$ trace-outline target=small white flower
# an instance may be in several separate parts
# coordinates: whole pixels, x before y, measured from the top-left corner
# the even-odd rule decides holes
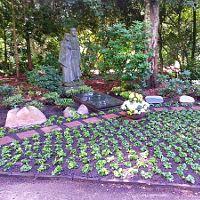
[[[137,109],[136,111],[135,109],[134,114],[140,114],[140,113]]]
[[[143,101],[139,102],[131,101],[132,100],[127,100],[126,102],[125,100],[121,107],[121,109],[128,111],[129,111],[134,114],[139,114],[143,113],[147,111],[149,106],[150,106],[147,102]]]
[[[145,112],[146,112],[146,110],[144,108],[140,110],[142,112],[140,113]]]
[[[126,109],[125,101],[121,106],[122,111],[123,110],[127,110]]]

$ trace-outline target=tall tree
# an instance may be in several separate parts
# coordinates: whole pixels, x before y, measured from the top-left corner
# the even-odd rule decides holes
[[[15,19],[16,21],[15,7],[14,0],[11,0],[12,16],[12,24],[13,38],[15,57],[16,74],[17,78],[19,78],[19,60],[18,45],[17,39],[16,28],[16,23]]]
[[[148,23],[150,23],[150,36],[151,36],[149,40],[149,48],[152,52],[152,56],[150,61],[151,63],[151,69],[152,75],[150,76],[149,85],[151,87],[156,87],[156,79],[158,71],[158,57],[159,59],[158,50],[158,37],[159,19],[159,0],[145,0],[145,21]]]
[[[192,49],[191,60],[194,61],[196,48],[196,44],[197,30],[197,25],[196,27],[197,23],[197,14],[196,12],[197,4],[196,0],[193,0],[193,6],[192,4],[193,10],[193,36]]]
[[[28,0],[23,0],[23,9],[24,25],[24,34],[26,35],[24,35],[26,42],[26,47],[27,57],[28,63],[27,63],[29,71],[30,70],[32,70],[33,66],[32,60],[31,45],[31,40],[30,35],[31,31],[30,28],[31,24],[30,20],[31,22],[31,17],[29,13],[31,13],[32,10],[29,5],[31,2],[27,1]],[[32,2],[32,6],[35,6],[33,5],[34,3]]]
[[[8,56],[7,41],[8,37],[7,36],[7,32],[8,26],[10,22],[10,11],[8,7],[8,3],[2,0],[0,0],[0,22],[1,20],[0,29],[0,36],[2,37],[4,45],[3,44],[4,48],[4,62],[5,66],[7,66],[8,60]]]

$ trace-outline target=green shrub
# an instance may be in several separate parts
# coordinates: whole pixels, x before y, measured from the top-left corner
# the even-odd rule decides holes
[[[39,110],[43,110],[44,108],[44,104],[36,100],[34,100],[29,102],[28,102],[24,105],[27,106],[33,106],[39,109]]]
[[[197,82],[199,81],[194,81],[194,83],[192,85],[193,92],[193,96],[195,96],[200,97],[200,83]]]
[[[75,103],[74,102],[72,99],[66,98],[60,98],[60,95],[56,92],[50,92],[45,94],[44,93],[44,97],[52,103],[53,103],[58,106],[63,107],[71,106]]]
[[[82,86],[81,86],[77,88],[72,89],[65,91],[65,96],[67,97],[71,97],[75,95],[83,93],[92,92],[93,90],[91,87],[84,85]]]
[[[50,93],[45,93],[43,96],[46,98],[44,99],[51,100],[49,101],[53,102],[57,99],[61,97],[60,96],[57,92],[48,92]]]
[[[79,36],[79,38],[81,45],[83,48],[83,50],[81,54],[81,64],[82,62],[81,69],[82,75],[85,77],[91,77],[92,75],[92,71],[96,69],[96,67],[95,66],[98,61],[98,54],[99,48],[97,44],[98,42],[99,44],[98,37],[97,38],[95,34],[95,36],[91,34],[92,33],[87,31],[89,30],[83,30]]]
[[[160,91],[160,95],[164,96],[168,96],[172,97],[178,95],[183,95],[183,94],[187,95],[192,94],[193,91],[191,83],[188,81],[184,81],[177,78],[175,79],[170,79],[166,85],[165,88],[161,89]]]
[[[161,80],[163,80],[164,85],[165,83],[165,88],[161,89],[160,91],[160,95],[164,96],[168,96],[172,97],[178,95],[188,94],[188,95],[193,93],[194,91],[194,87],[193,89],[192,82],[188,79],[190,79],[190,71],[186,70],[181,73],[180,74],[180,78],[171,78],[171,79],[167,76],[160,76]]]
[[[118,95],[122,92],[122,88],[120,87],[114,87],[110,90],[116,95]]]
[[[58,106],[63,107],[71,106],[74,105],[74,101],[72,99],[64,98],[57,98],[54,103]]]
[[[10,96],[14,94],[13,93],[15,92],[15,87],[8,85],[3,85],[1,86],[0,87],[0,97]]]
[[[189,64],[187,65],[182,65],[182,69],[189,70],[191,73],[191,78],[194,80],[199,80],[200,78],[200,61],[198,60],[194,61],[196,62],[189,62]]]
[[[124,91],[126,92],[121,92],[120,95],[121,96],[125,99],[128,100],[129,99],[129,95],[133,92],[131,91]]]
[[[120,23],[107,28],[107,30],[103,30],[98,37],[104,38],[105,42],[101,47],[100,54],[102,55],[101,60],[99,67],[100,71],[104,76],[108,74],[111,69],[113,72],[112,77],[116,78],[123,81],[133,81],[140,85],[145,86],[145,81],[149,78],[150,74],[150,64],[147,59],[150,57],[150,53],[146,53],[148,52],[147,42],[148,36],[145,32],[145,23],[136,21],[128,30],[125,25]]]
[[[58,70],[51,66],[41,66],[27,73],[28,82],[33,85],[35,85],[47,90],[52,91],[59,91],[61,87],[62,82],[62,78],[58,71]]]
[[[13,96],[7,97],[6,96],[3,100],[3,105],[8,107],[12,107],[12,108],[20,106],[22,103],[23,105],[24,100],[22,95],[20,94],[18,94]]]

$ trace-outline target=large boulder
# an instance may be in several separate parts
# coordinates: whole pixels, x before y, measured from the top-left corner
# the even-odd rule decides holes
[[[38,124],[42,124],[42,123],[46,122],[47,118],[45,116],[40,110],[33,106],[28,106],[26,107],[21,108],[23,109],[16,108],[9,111],[8,111],[6,120],[5,127],[14,128],[20,127],[24,127]]]
[[[194,103],[195,101],[195,99],[194,98],[190,96],[183,95],[179,98],[179,102],[184,103]]]
[[[165,102],[164,101],[163,97],[161,96],[146,96],[145,99],[146,102],[150,104],[157,104]]]
[[[83,104],[81,104],[78,109],[77,112],[78,114],[85,115],[89,114],[88,108]]]

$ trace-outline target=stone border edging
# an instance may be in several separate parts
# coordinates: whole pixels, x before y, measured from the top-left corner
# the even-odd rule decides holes
[[[74,176],[67,175],[65,176],[41,175],[36,175],[33,173],[14,173],[4,172],[0,171],[0,177],[8,177],[25,178],[29,178],[35,180],[64,180],[82,182],[109,184],[113,184],[130,185],[144,186],[153,188],[158,187],[162,187],[166,189],[171,188],[175,189],[188,190],[194,192],[200,192],[200,186],[195,186],[187,184],[166,183],[162,183],[154,182],[143,180],[134,181],[118,179],[108,179],[101,177],[103,178],[93,178],[81,176],[72,175]]]

